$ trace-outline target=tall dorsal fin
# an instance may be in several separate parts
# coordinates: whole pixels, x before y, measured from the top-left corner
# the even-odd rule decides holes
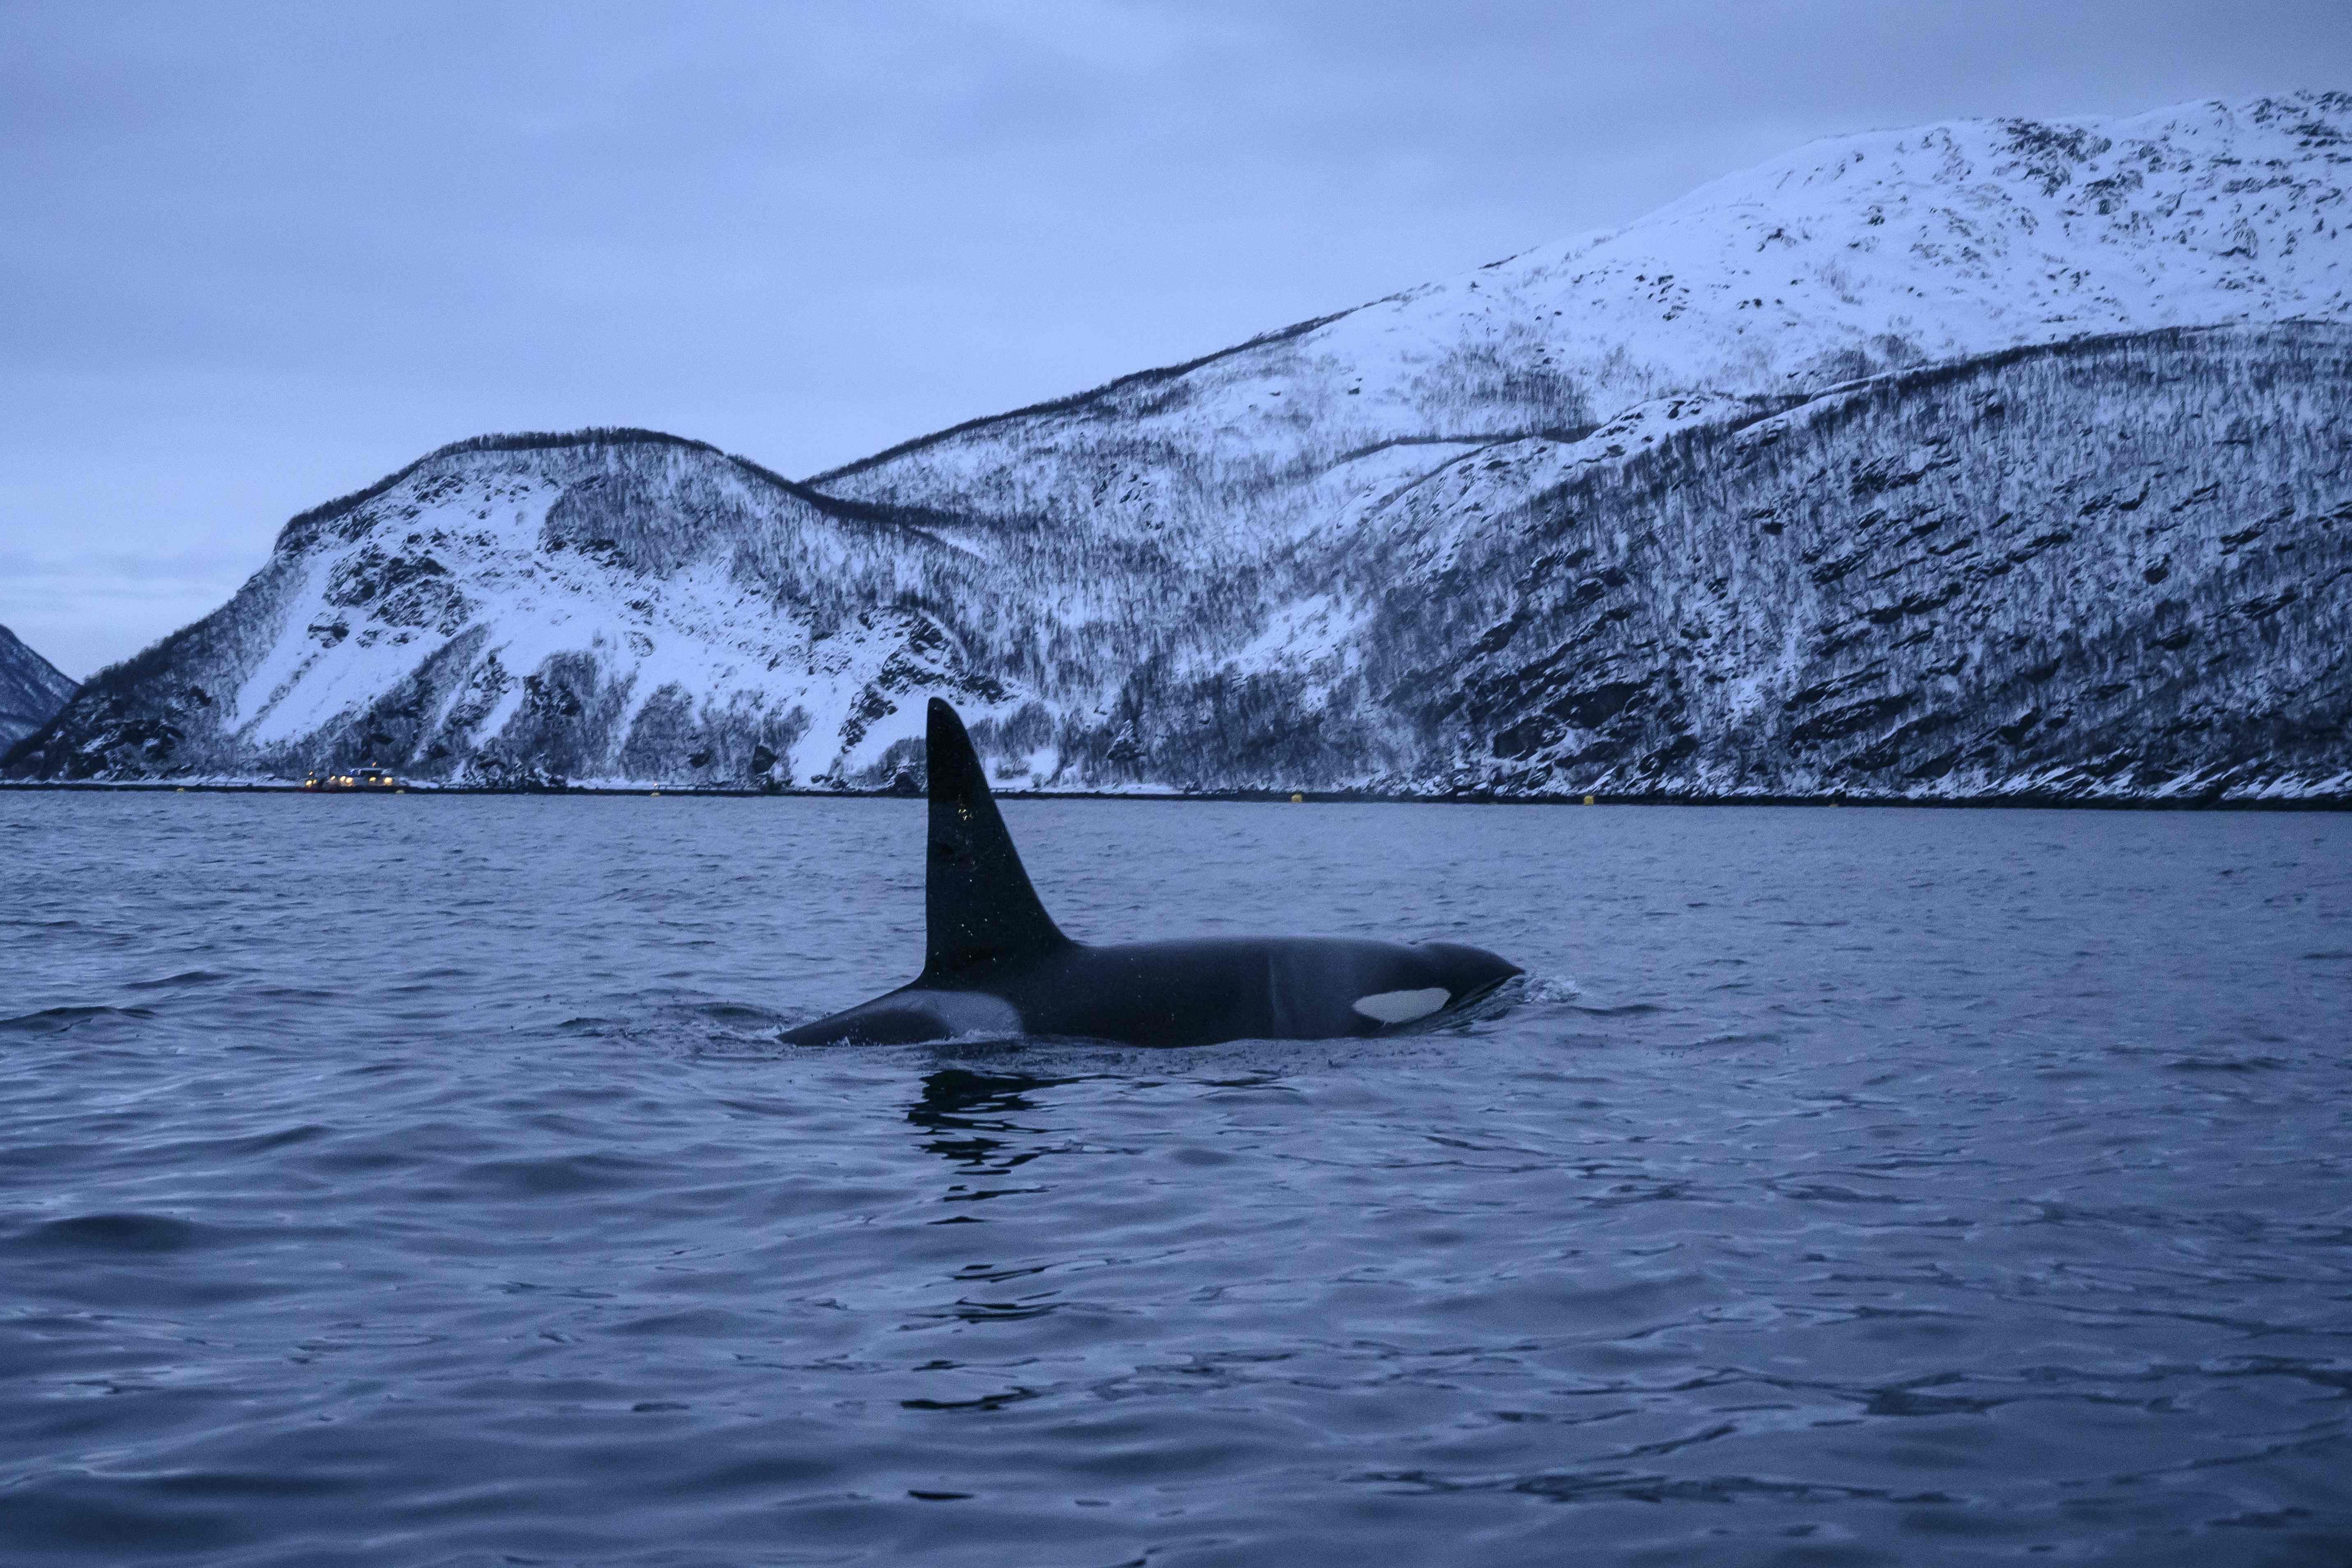
[[[950,704],[934,697],[928,710],[929,833],[926,898],[927,952],[923,981],[939,981],[990,963],[1040,954],[1070,944],[1043,908],[1007,832],[965,728]]]

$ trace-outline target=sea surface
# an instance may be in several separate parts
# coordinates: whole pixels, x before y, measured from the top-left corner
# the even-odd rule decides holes
[[[2346,1564],[2352,1539],[2352,815],[1013,802],[1005,812],[1050,908],[1080,938],[1308,931],[1473,941],[1530,971],[1479,1017],[1399,1037],[1151,1052],[1066,1041],[796,1050],[775,1033],[910,978],[921,952],[919,801],[0,793],[0,1563],[16,1564]]]

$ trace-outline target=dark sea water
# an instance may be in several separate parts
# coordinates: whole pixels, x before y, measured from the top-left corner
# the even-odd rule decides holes
[[[921,805],[876,801],[0,795],[0,1563],[252,1564],[1978,1563],[2352,1563],[2352,816],[1013,802],[1007,817],[1065,927],[1095,940],[1255,931],[1459,938],[1528,968],[1492,1015],[1416,1037],[1158,1053],[1066,1043],[797,1051],[774,1033],[909,978],[920,952]]]

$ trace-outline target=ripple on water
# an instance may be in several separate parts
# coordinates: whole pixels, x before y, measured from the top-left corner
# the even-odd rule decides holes
[[[179,1252],[217,1243],[227,1236],[226,1230],[165,1215],[132,1213],[105,1213],[68,1216],[35,1224],[0,1244],[10,1251],[28,1256],[90,1259]]]
[[[50,1007],[12,1017],[0,1018],[0,1032],[31,1035],[58,1035],[95,1023],[128,1022],[134,1023],[154,1017],[152,1010],[137,1007],[120,1007],[100,1005],[79,1005]]]
[[[0,937],[0,1529],[9,1562],[740,1563],[750,1562],[2010,1563],[2022,1556],[2196,1565],[2352,1561],[2349,1173],[2352,818],[2126,814],[1669,812],[1013,803],[1014,827],[1065,924],[1101,939],[1253,929],[1456,934],[1530,969],[1465,1020],[1384,1039],[1145,1052],[1064,1040],[809,1052],[774,1034],[899,982],[918,964],[919,806],[897,802],[445,799],[321,814],[236,796],[0,795],[0,825],[40,828]]]

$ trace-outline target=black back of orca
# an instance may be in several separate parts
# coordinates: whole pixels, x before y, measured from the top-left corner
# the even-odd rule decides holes
[[[786,1043],[908,1043],[967,1036],[1047,1035],[1092,1037],[1140,1046],[1188,1046],[1241,1038],[1312,1039],[1375,1034],[1425,1018],[1483,995],[1521,970],[1484,950],[1447,943],[1415,944],[1336,938],[1197,939],[1106,947],[1074,942],[1052,921],[1024,869],[961,719],[946,702],[933,698],[928,713],[929,793],[926,892],[927,949],[923,972],[912,984],[783,1035]]]

